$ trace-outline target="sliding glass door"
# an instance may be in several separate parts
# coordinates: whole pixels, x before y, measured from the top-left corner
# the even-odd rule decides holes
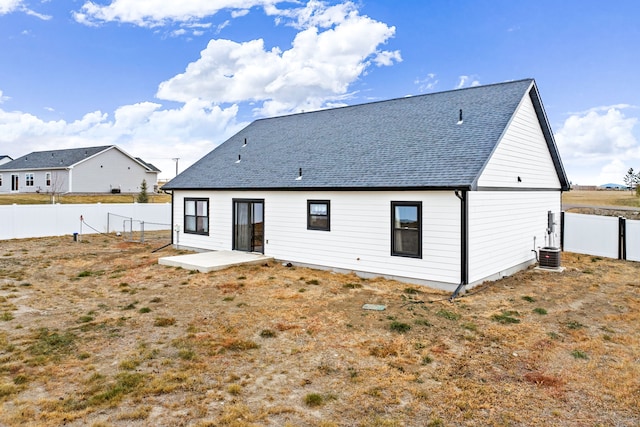
[[[234,229],[233,242],[233,250],[264,253],[264,200],[234,199],[233,204]]]

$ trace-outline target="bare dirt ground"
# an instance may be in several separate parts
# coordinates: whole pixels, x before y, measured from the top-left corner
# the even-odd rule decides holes
[[[452,303],[446,294],[383,279],[362,280],[356,276],[285,266],[275,262],[204,274],[158,265],[156,258],[179,253],[172,249],[150,252],[165,242],[127,243],[112,236],[99,235],[72,242],[70,237],[0,241],[0,425],[15,426],[393,426],[638,426],[640,420],[640,263],[563,253],[564,273],[530,270],[476,288]],[[364,303],[385,305],[385,311],[363,310]]]

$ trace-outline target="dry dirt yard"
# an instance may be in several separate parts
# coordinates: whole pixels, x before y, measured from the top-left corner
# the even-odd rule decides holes
[[[114,236],[97,235],[75,242],[69,237],[0,241],[0,425],[15,426],[401,426],[638,426],[640,422],[640,263],[563,253],[564,273],[542,272],[531,269],[502,280],[477,287],[451,304],[447,294],[383,279],[363,280],[355,276],[287,266],[275,262],[204,274],[158,265],[157,258],[180,253],[170,248],[151,253],[165,242],[127,243]],[[363,310],[364,303],[386,305],[385,311]]]

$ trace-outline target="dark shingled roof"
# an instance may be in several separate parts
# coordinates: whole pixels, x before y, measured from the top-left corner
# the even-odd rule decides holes
[[[109,149],[114,148],[119,150],[117,146],[111,145],[103,146],[79,148],[54,150],[33,152],[7,163],[0,165],[0,170],[26,170],[49,169],[58,169],[70,167],[84,160]],[[153,165],[146,162],[139,158],[134,159],[151,172],[161,172]]]
[[[106,150],[113,146],[101,146],[95,147],[68,149],[33,152],[2,165],[0,165],[0,169],[18,170],[25,169],[53,169],[69,167],[79,162],[96,154]]]
[[[389,188],[472,189],[524,96],[528,94],[532,97],[561,181],[566,180],[533,79],[476,87],[279,117],[256,120],[166,184],[163,189],[381,189]],[[458,124],[461,109],[464,122]],[[302,179],[296,179],[302,170]]]

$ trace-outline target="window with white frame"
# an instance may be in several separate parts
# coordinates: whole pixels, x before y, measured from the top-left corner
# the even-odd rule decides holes
[[[45,175],[45,185],[49,187],[51,186],[51,176],[52,178],[51,172],[47,172]]]
[[[30,186],[34,186],[34,173],[26,173],[25,176],[25,186],[30,187]]]

